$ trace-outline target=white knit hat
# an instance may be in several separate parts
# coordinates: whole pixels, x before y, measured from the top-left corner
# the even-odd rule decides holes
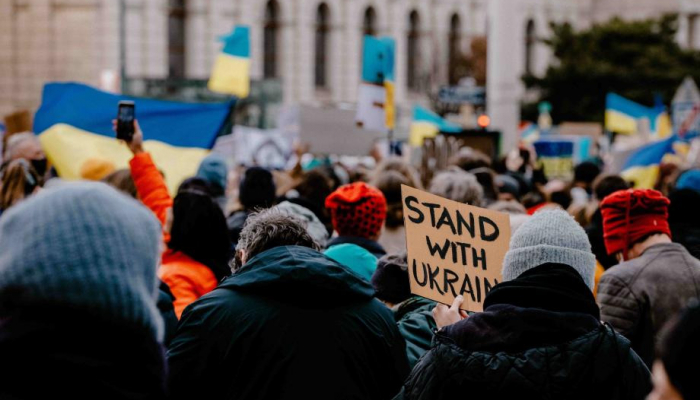
[[[595,258],[591,251],[591,246],[585,231],[569,214],[562,210],[543,210],[536,213],[521,226],[511,238],[509,251],[506,253],[502,273],[504,281],[513,280],[526,271],[546,263],[556,263],[568,265],[575,269],[581,276],[586,284],[592,290],[594,286]]]

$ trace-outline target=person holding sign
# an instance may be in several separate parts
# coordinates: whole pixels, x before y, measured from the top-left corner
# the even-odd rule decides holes
[[[397,399],[525,399],[540,398],[563,399],[644,399],[651,388],[649,371],[625,338],[600,322],[600,312],[592,293],[595,263],[586,234],[570,215],[560,210],[545,210],[537,213],[520,227],[514,234],[502,265],[503,281],[489,291],[483,303],[483,310],[464,319],[459,314],[459,298],[449,310],[443,305],[434,310],[436,317],[453,316],[447,320],[459,322],[443,327],[436,335],[432,349],[422,357],[410,375]],[[439,326],[444,318],[436,318]]]

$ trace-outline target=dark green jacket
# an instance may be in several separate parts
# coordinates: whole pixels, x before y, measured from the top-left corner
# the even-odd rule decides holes
[[[432,309],[436,306],[436,302],[417,296],[409,299],[398,305],[394,315],[400,332],[406,342],[406,351],[410,368],[413,368],[419,359],[430,349],[434,335],[436,325],[432,315]]]
[[[371,285],[336,262],[309,248],[289,246],[271,249],[254,257],[237,273],[227,279],[215,290],[201,298],[186,309],[168,353],[170,368],[170,393],[176,398],[191,399],[388,399],[397,393],[409,371],[405,351],[405,343],[397,329],[391,312],[374,297]]]

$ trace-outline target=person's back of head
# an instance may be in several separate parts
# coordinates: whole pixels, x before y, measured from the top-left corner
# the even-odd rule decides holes
[[[590,161],[585,161],[575,166],[574,171],[574,184],[577,184],[583,187],[590,193],[591,188],[592,184],[601,171],[599,166],[594,163]]]
[[[270,208],[251,214],[248,218],[241,232],[236,248],[236,255],[232,265],[232,270],[238,270],[249,260],[261,253],[279,246],[300,246],[320,250],[320,246],[308,232],[305,222],[299,218],[276,208]]]
[[[214,197],[225,195],[228,179],[228,167],[224,158],[218,154],[212,153],[203,159],[198,168],[196,175],[196,177],[204,180],[209,185]]]
[[[653,235],[665,235],[669,242],[671,233],[668,221],[668,214],[669,200],[658,191],[647,189],[629,189],[616,192],[604,198],[600,207],[603,219],[604,238],[606,249],[609,255],[621,254],[623,261],[639,256],[643,250],[631,252],[637,244],[644,242]]]
[[[418,172],[414,168],[399,157],[390,157],[390,158],[383,160],[376,168],[374,172],[374,177],[370,183],[375,186],[378,186],[377,180],[382,175],[390,171],[398,172],[400,174],[408,181],[407,185],[420,189],[422,189],[422,185],[421,185]]]
[[[409,279],[407,253],[398,254],[389,254],[384,256],[378,260],[376,269],[372,277],[371,282],[375,290],[378,299],[390,305],[396,305],[412,297]]]
[[[333,225],[340,236],[350,236],[376,240],[379,236],[386,217],[387,206],[385,198],[381,191],[363,182],[356,182],[348,185],[341,186],[328,197],[325,204],[331,213]]]
[[[401,189],[401,185],[410,185],[410,181],[400,172],[392,170],[388,170],[376,175],[372,183],[378,189],[383,193],[387,203],[387,213],[386,224],[387,228],[393,228],[403,226],[403,209]]]
[[[3,256],[0,260],[0,298],[4,308],[15,304],[20,307],[35,306],[64,306],[85,311],[95,315],[141,326],[151,332],[155,339],[162,336],[162,323],[155,305],[157,282],[156,273],[160,252],[161,230],[153,215],[135,201],[104,184],[83,182],[65,184],[42,192],[5,213],[0,224],[0,248]]]
[[[487,205],[498,200],[499,198],[499,191],[495,180],[496,174],[489,168],[485,167],[481,167],[469,171],[469,173],[473,174],[476,178],[478,182],[481,186],[483,190],[483,203]]]
[[[251,167],[246,170],[239,186],[239,201],[245,209],[251,211],[260,208],[268,208],[273,205],[276,197],[276,189],[272,174],[267,169],[259,167]]]
[[[580,275],[584,282],[592,292],[594,285],[595,263],[595,257],[591,252],[591,247],[587,235],[583,229],[569,214],[562,210],[544,210],[537,212],[520,226],[511,239],[509,249],[504,259],[502,273],[504,281],[514,280],[524,272],[545,264],[562,264],[571,267]]]
[[[138,194],[133,178],[129,169],[122,169],[115,171],[103,178],[101,181],[113,187],[123,193],[128,195],[136,200],[138,198]]]
[[[480,151],[469,147],[462,147],[457,154],[450,161],[450,165],[456,166],[465,171],[469,171],[480,168],[491,168],[491,160],[487,155]]]
[[[41,178],[27,160],[23,159],[17,159],[12,161],[1,171],[0,196],[0,210],[6,210],[32,194],[41,186],[42,182]]]
[[[596,200],[601,201],[606,197],[613,193],[617,192],[617,191],[629,189],[629,183],[620,176],[619,175],[601,174],[593,181],[593,192]]]
[[[173,215],[168,248],[174,251],[179,251],[208,267],[214,274],[218,280],[229,275],[228,262],[231,255],[231,247],[226,220],[221,209],[207,191],[205,182],[197,178],[193,178],[180,187],[174,200],[172,209]]]
[[[662,334],[662,339],[659,343],[659,357],[652,367],[653,375],[654,391],[650,394],[649,399],[670,400],[696,399],[700,398],[700,385],[697,381],[697,361],[700,356],[700,343],[697,339],[700,335],[700,304],[696,299],[673,320],[666,326]]]
[[[455,201],[465,204],[476,206],[481,206],[483,201],[484,192],[482,187],[473,174],[457,169],[453,169],[440,172],[432,179],[428,191],[433,194]]]

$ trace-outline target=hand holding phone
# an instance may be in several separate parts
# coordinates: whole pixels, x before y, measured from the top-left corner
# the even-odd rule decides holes
[[[132,140],[135,130],[135,106],[133,101],[119,101],[118,110],[116,132],[116,138],[126,141],[128,144]]]

